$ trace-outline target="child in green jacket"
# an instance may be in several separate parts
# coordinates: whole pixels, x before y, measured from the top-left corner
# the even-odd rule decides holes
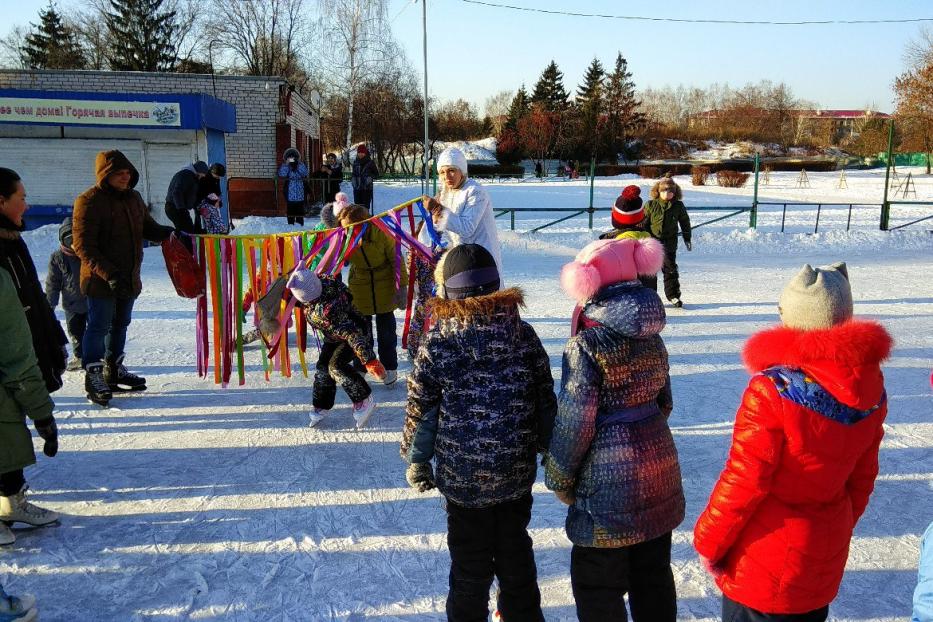
[[[651,235],[661,242],[665,251],[665,260],[662,268],[665,296],[672,305],[679,308],[683,306],[676,255],[678,243],[678,235],[681,234],[688,252],[692,250],[690,219],[683,202],[681,188],[668,176],[663,178],[652,187],[649,201],[644,208],[648,221]]]

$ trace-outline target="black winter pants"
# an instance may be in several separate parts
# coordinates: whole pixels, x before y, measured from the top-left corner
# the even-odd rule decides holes
[[[82,359],[82,342],[86,330],[88,313],[71,313],[66,311],[65,314],[67,331],[71,341],[73,349],[73,354],[77,359]]]
[[[304,225],[305,203],[302,201],[286,201],[287,224],[296,224]]]
[[[447,499],[446,506],[448,521],[448,546],[451,557],[451,566],[446,611],[449,622],[485,622],[488,618],[489,591],[494,575],[499,580],[498,608],[504,621],[538,622],[544,620],[540,606],[540,595],[531,538],[527,532],[532,506],[532,496],[530,492],[519,499],[484,508],[464,508]]]
[[[396,330],[396,319],[393,312],[379,313],[374,316],[365,316],[370,337],[372,337],[373,327],[373,317],[375,317],[376,331],[376,337],[375,342],[377,347],[378,357],[386,370],[395,370],[398,368],[397,345],[398,340]]]
[[[795,614],[766,614],[738,603],[723,595],[722,614],[723,622],[824,622],[828,617],[828,605],[819,609],[805,613]]]
[[[364,205],[371,214],[373,213],[373,193],[372,189],[358,189],[354,188],[354,204]]]
[[[681,291],[679,279],[679,272],[676,257],[679,238],[675,238],[672,240],[662,240],[665,254],[662,270],[665,296],[669,301],[675,298],[681,298]]]
[[[333,408],[336,395],[336,386],[339,382],[351,401],[355,403],[365,400],[371,393],[371,389],[362,375],[353,368],[353,362],[356,357],[351,347],[345,342],[334,343],[325,341],[321,346],[320,355],[317,363],[313,386],[312,405],[316,408],[327,410]]]
[[[23,468],[7,472],[0,474],[0,496],[4,496],[8,497],[17,494],[22,488],[25,483]]]
[[[623,595],[628,592],[632,619],[636,622],[676,622],[676,591],[670,563],[671,555],[671,532],[658,538],[626,547],[616,548],[601,548],[573,546],[571,553],[571,585],[580,622],[627,621]]]

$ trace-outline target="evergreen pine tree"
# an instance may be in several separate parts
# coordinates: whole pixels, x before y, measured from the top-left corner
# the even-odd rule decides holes
[[[112,69],[119,71],[171,71],[175,69],[178,54],[173,42],[177,29],[175,11],[163,10],[164,0],[110,0],[111,10],[105,16],[111,43],[109,61]]]
[[[65,25],[54,4],[50,1],[48,7],[39,12],[40,21],[38,25],[34,24],[21,49],[22,56],[27,67],[31,69],[82,69],[86,67],[86,59],[72,29]]]
[[[542,73],[534,88],[531,98],[532,103],[540,104],[543,109],[550,112],[560,112],[568,108],[568,95],[563,84],[563,74],[559,70],[553,59]]]
[[[524,83],[513,98],[508,111],[507,116],[506,127],[513,130],[517,129],[518,120],[530,111],[530,101]]]
[[[599,158],[603,127],[602,118],[604,99],[604,86],[605,72],[599,60],[594,58],[586,71],[583,82],[577,89],[576,103],[580,126],[580,138],[585,151],[582,155]]]
[[[603,85],[605,76],[605,72],[602,65],[595,57],[587,69],[582,83],[577,90],[576,100],[578,106],[583,107],[591,103],[597,103],[602,99]]]
[[[608,77],[605,96],[605,111],[607,116],[606,139],[611,159],[615,160],[618,153],[624,151],[628,137],[634,128],[644,121],[644,115],[637,110],[642,103],[635,98],[635,86],[627,66],[627,62],[619,52],[612,72]]]

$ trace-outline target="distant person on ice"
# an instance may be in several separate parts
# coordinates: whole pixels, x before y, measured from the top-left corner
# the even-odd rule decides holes
[[[527,532],[532,506],[532,490],[537,468],[536,453],[545,449],[556,408],[549,358],[533,328],[519,317],[524,294],[518,289],[499,290],[499,275],[492,255],[479,244],[463,244],[444,253],[436,269],[437,297],[432,300],[434,327],[423,336],[409,380],[407,409],[400,452],[409,466],[405,477],[411,486],[423,492],[436,486],[445,498],[451,563],[446,613],[451,622],[487,620],[490,587],[495,576],[499,580],[498,608],[503,620],[543,621],[532,542]]]
[[[358,359],[372,375],[381,381],[385,380],[386,370],[376,358],[365,320],[353,307],[352,296],[346,285],[332,277],[320,277],[310,270],[298,268],[294,271],[286,284],[298,301],[302,303],[308,323],[320,332],[323,340],[315,374],[312,401],[313,409],[309,416],[309,426],[316,426],[333,408],[336,394],[336,385],[338,381],[353,403],[353,416],[358,429],[363,428],[368,422],[376,406],[371,394],[371,388],[361,374],[354,369],[353,360]]]
[[[308,181],[308,169],[306,164],[301,162],[299,150],[290,147],[283,154],[283,162],[278,171],[278,176],[284,180],[283,186],[286,204],[287,223],[303,225],[306,205],[306,185]]]
[[[143,289],[140,275],[143,256],[143,240],[160,243],[173,232],[172,228],[158,224],[151,216],[143,197],[134,189],[139,180],[139,173],[127,157],[118,150],[98,152],[95,164],[97,183],[76,198],[73,213],[73,243],[75,252],[81,260],[81,290],[88,299],[88,322],[82,345],[82,362],[86,371],[85,390],[90,400],[106,406],[114,391],[145,390],[146,379],[128,371],[124,364],[124,346],[134,304]]]
[[[650,189],[650,199],[644,208],[648,221],[650,233],[663,244],[665,251],[665,260],[662,268],[665,296],[672,305],[679,308],[683,306],[676,255],[678,244],[678,227],[683,237],[684,243],[688,251],[692,251],[691,225],[688,213],[682,201],[682,191],[672,178],[666,176]]]
[[[430,211],[433,217],[434,226],[440,231],[446,232],[453,247],[463,244],[478,244],[484,247],[493,257],[501,275],[503,269],[500,245],[491,201],[485,188],[475,180],[468,177],[467,158],[460,149],[447,147],[439,156],[437,162],[438,170],[443,182],[442,188],[435,198],[423,197],[424,204]]]
[[[352,165],[352,173],[351,182],[355,204],[363,205],[371,213],[373,212],[374,182],[379,176],[379,171],[365,144],[360,144],[356,151],[356,157]]]
[[[588,245],[561,271],[561,286],[582,308],[564,352],[559,407],[545,464],[546,485],[569,507],[565,530],[571,542],[571,585],[580,622],[625,621],[625,593],[635,622],[674,622],[676,618],[676,592],[671,565],[672,531],[684,520],[685,506],[678,456],[668,421],[673,408],[667,351],[660,335],[666,320],[664,306],[656,292],[643,286],[636,276],[655,274],[663,262],[663,247],[651,237],[643,239],[599,240]]]
[[[793,621],[821,622],[827,619],[829,603],[836,597],[845,567],[853,530],[866,508],[878,471],[878,454],[888,407],[880,363],[890,355],[892,337],[876,322],[853,319],[853,303],[846,265],[840,263],[822,268],[803,267],[782,292],[778,309],[782,325],[752,335],[743,351],[743,360],[752,377],[735,417],[732,445],[725,466],[694,529],[694,546],[723,593],[722,619],[737,622]]]

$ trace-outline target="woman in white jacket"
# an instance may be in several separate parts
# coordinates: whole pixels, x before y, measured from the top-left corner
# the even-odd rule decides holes
[[[436,198],[423,197],[425,204],[431,212],[435,226],[439,230],[447,233],[451,242],[451,248],[463,244],[479,244],[488,250],[493,257],[501,275],[503,271],[501,256],[501,250],[494,218],[492,204],[487,191],[476,181],[467,177],[467,161],[463,152],[456,148],[447,148],[438,157],[437,166],[443,185]]]

